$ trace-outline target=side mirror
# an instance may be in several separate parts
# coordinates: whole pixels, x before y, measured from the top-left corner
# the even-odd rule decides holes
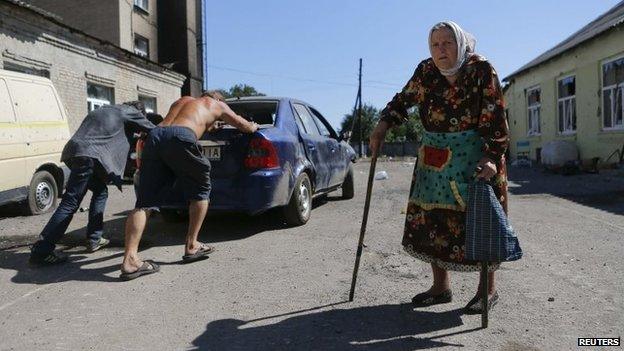
[[[341,131],[338,137],[338,141],[348,141],[350,138],[352,134],[352,132],[350,131]]]

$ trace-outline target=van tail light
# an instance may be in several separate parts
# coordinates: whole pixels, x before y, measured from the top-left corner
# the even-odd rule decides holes
[[[245,158],[244,163],[245,167],[249,169],[274,168],[279,167],[279,159],[276,148],[271,141],[263,138],[255,138],[250,141],[248,154]]]

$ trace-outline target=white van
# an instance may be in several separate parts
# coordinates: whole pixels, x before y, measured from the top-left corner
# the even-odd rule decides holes
[[[27,200],[25,206],[29,214],[41,214],[54,209],[70,172],[60,161],[62,149],[70,137],[67,115],[55,88],[49,79],[41,77],[8,71],[0,69],[0,205],[12,202]]]

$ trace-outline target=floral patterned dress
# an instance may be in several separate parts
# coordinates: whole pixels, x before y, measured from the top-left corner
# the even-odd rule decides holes
[[[424,128],[427,132],[442,133],[452,133],[472,130],[477,131],[484,141],[483,156],[491,159],[497,165],[497,173],[491,180],[495,193],[503,207],[507,212],[507,185],[504,155],[508,145],[508,127],[504,112],[503,95],[497,75],[494,69],[486,59],[476,54],[470,54],[460,71],[454,84],[450,84],[437,68],[431,58],[423,61],[419,64],[414,74],[400,93],[396,94],[381,113],[381,119],[393,125],[402,124],[407,118],[407,110],[417,105]],[[414,201],[409,200],[402,243],[407,253],[423,261],[433,263],[442,268],[455,271],[476,271],[480,269],[480,263],[464,259],[465,247],[465,212],[457,209],[430,208],[426,209],[420,206]],[[414,188],[418,170],[415,166],[410,193]],[[499,265],[491,265],[492,269],[496,269]],[[465,170],[471,173],[475,170]]]

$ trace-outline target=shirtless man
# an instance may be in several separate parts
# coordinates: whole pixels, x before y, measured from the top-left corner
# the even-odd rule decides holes
[[[174,102],[164,120],[150,132],[144,147],[135,208],[128,216],[125,227],[125,250],[120,279],[129,280],[158,271],[160,267],[150,260],[141,260],[138,255],[138,246],[150,212],[159,208],[163,199],[162,189],[169,189],[176,180],[184,190],[185,198],[189,200],[189,224],[186,239],[184,262],[192,262],[206,257],[214,248],[198,241],[197,237],[207,211],[211,187],[210,180],[210,163],[203,155],[197,141],[204,133],[217,127],[217,121],[222,121],[244,132],[253,133],[259,127],[233,112],[223,101],[223,97],[217,92],[204,93],[199,99],[186,96]]]

